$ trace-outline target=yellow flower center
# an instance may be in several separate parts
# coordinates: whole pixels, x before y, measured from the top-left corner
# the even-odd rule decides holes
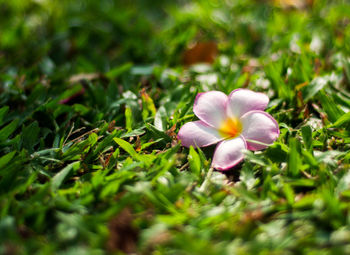
[[[226,138],[233,138],[237,136],[241,133],[242,129],[242,125],[238,118],[228,118],[224,121],[223,121],[219,129],[219,131],[220,135]]]

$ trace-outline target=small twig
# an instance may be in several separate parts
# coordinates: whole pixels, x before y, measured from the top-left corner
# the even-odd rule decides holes
[[[310,175],[310,174],[302,170],[301,171],[301,172],[305,177],[309,179],[313,179],[313,180],[317,178]]]
[[[188,162],[186,163],[182,166],[181,167],[179,170],[179,171],[183,171],[184,169],[188,167],[189,163]]]
[[[71,135],[74,128],[74,121],[72,125],[72,126],[66,138],[63,143],[62,147],[64,147],[68,139]]]
[[[81,131],[82,130],[86,129],[86,127],[82,127],[74,131],[71,135],[75,134]]]
[[[89,131],[76,138],[71,141],[72,142],[74,142],[80,139],[85,136],[95,132],[99,131],[99,128],[95,128],[95,129]]]
[[[85,129],[85,127],[82,127],[72,132],[72,131],[74,128],[74,122],[73,125],[70,130],[67,137],[64,142],[63,145],[64,146],[69,138],[70,137],[75,134],[79,132],[80,132],[80,131]],[[79,136],[79,137],[71,141],[71,142],[75,141],[75,140],[80,138],[82,136]],[[86,134],[81,135],[83,136]]]

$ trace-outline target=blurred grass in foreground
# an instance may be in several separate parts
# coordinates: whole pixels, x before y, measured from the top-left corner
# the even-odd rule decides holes
[[[15,0],[0,2],[0,254],[119,254],[124,253],[157,254],[350,254],[349,202],[350,126],[350,47],[350,6],[348,1],[114,1],[80,1]],[[193,119],[192,105],[197,91],[220,90],[228,93],[240,86],[268,94],[271,100],[267,111],[280,123],[281,136],[275,144],[262,152],[248,153],[243,164],[225,174],[217,172],[207,177],[213,148],[198,150],[182,148],[176,141],[176,134],[181,125]],[[197,58],[210,63],[187,66],[183,64],[195,63]],[[206,180],[206,190],[199,189]],[[206,51],[214,56],[208,57]]]

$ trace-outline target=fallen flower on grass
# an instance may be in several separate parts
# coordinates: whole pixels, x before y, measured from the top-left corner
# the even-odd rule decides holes
[[[178,134],[179,139],[184,147],[206,147],[218,143],[213,156],[212,167],[221,170],[228,170],[243,160],[244,156],[243,150],[247,149],[252,151],[264,149],[274,142],[279,137],[279,131],[278,124],[274,118],[264,111],[270,99],[265,94],[256,92],[246,89],[236,89],[228,96],[219,91],[211,91],[198,94],[195,100],[193,110],[199,120],[187,123],[181,128]]]

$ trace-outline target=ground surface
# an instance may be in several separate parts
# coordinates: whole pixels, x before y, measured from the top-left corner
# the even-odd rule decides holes
[[[120,254],[124,253],[155,254],[350,254],[350,48],[350,5],[345,1],[193,1],[79,1],[13,0],[0,3],[0,254]],[[199,150],[182,148],[177,142],[176,134],[183,123],[196,119],[191,108],[196,94],[203,91],[218,90],[228,93],[240,86],[265,93],[271,98],[267,111],[278,121],[281,133],[275,144],[262,152],[248,153],[243,163],[224,174],[217,172],[207,176],[214,148]]]

